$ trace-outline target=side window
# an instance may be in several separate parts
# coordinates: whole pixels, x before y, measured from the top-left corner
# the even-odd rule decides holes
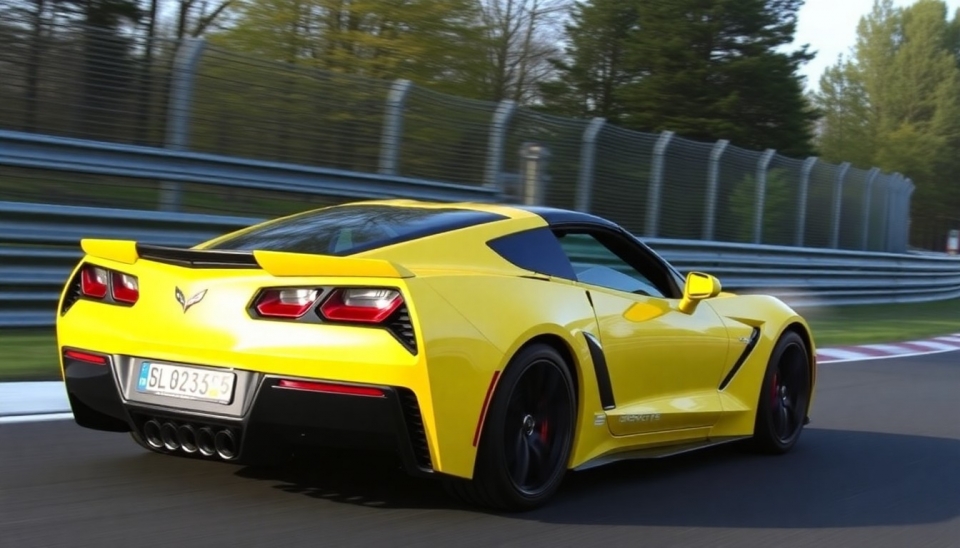
[[[572,264],[577,280],[583,283],[629,293],[660,298],[669,298],[672,292],[664,276],[656,265],[644,263],[643,258],[639,256],[634,257],[619,237],[572,231],[571,232],[557,231],[556,236],[562,248]]]
[[[546,228],[538,228],[504,236],[490,241],[486,244],[503,258],[517,266],[524,269],[546,275],[571,280],[577,280],[572,265],[552,232]]]

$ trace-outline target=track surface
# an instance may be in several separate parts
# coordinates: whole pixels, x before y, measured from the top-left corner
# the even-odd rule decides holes
[[[822,366],[813,419],[794,452],[784,457],[755,457],[727,448],[665,460],[623,463],[572,475],[552,505],[533,513],[501,516],[455,506],[434,484],[409,479],[388,464],[359,462],[352,456],[328,457],[311,467],[303,463],[282,472],[147,454],[124,435],[87,431],[65,421],[0,426],[0,546],[19,548],[26,546],[259,546],[647,546],[670,547],[824,546],[958,547],[960,538],[960,352],[921,357]]]

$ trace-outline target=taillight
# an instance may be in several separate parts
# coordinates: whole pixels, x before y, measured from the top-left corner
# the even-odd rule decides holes
[[[83,268],[81,275],[81,291],[85,296],[97,299],[101,299],[106,296],[108,289],[108,277],[107,270],[97,266],[88,265]]]
[[[134,276],[117,272],[113,272],[112,281],[112,292],[113,298],[117,301],[125,303],[133,304],[137,302],[139,295],[138,279]]]
[[[289,318],[296,319],[304,315],[315,303],[319,295],[319,290],[313,289],[272,289],[263,291],[254,307],[261,316],[270,317]]]
[[[80,280],[79,284],[80,296],[115,304],[131,305],[137,303],[139,296],[138,277],[90,264],[86,264],[81,269],[79,275]],[[76,277],[71,283],[76,284]]]
[[[385,320],[403,304],[403,297],[397,290],[376,288],[363,289],[346,288],[335,291],[323,304],[319,310],[326,319],[335,321],[369,323],[380,323]]]

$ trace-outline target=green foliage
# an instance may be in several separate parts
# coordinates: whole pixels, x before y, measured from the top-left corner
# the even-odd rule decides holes
[[[417,83],[445,92],[470,95],[469,78],[482,58],[482,37],[476,4],[470,0],[243,0],[237,11],[237,23],[226,31],[210,35],[211,42],[239,52],[251,53],[273,60],[380,79],[408,78]]]
[[[960,189],[955,182],[960,174],[960,159],[956,152],[960,146],[960,69],[957,64],[960,51],[960,24],[957,19],[949,20],[947,6],[942,0],[919,0],[908,8],[895,7],[892,0],[877,0],[872,11],[859,23],[857,43],[850,60],[840,60],[821,80],[816,102],[824,114],[824,131],[820,141],[826,160],[851,160],[864,167],[875,165],[889,172],[902,172],[914,182],[916,190],[913,200],[913,233],[923,235],[945,218],[960,216]]]
[[[570,13],[571,22],[566,27],[567,45],[565,51],[567,59],[553,60],[559,77],[540,86],[546,111],[571,116],[596,116],[603,117],[612,122],[620,122],[625,113],[625,108],[618,91],[635,77],[628,63],[627,54],[630,40],[637,29],[638,19],[637,0],[593,0],[586,3],[575,4]]]
[[[794,39],[796,13],[802,0],[684,0],[658,1],[626,0],[589,0],[575,10],[569,32],[568,60],[558,64],[559,78],[543,88],[548,108],[565,115],[602,115],[641,131],[671,130],[685,137],[711,142],[725,137],[736,145],[754,149],[775,148],[786,154],[803,155],[811,153],[812,123],[815,117],[804,96],[799,66],[813,57],[804,47],[792,52],[783,51]]]
[[[764,193],[764,206],[762,223],[761,244],[790,245],[794,241],[797,213],[797,193],[796,180],[787,169],[770,169],[766,175],[766,185]],[[746,174],[734,187],[727,206],[727,225],[735,228],[734,241],[745,242],[753,242],[758,191],[756,174]]]

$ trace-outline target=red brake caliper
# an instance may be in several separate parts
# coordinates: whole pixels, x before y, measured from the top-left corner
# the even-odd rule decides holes
[[[772,393],[771,396],[771,405],[776,401],[778,393],[778,376],[776,373],[773,379]]]

